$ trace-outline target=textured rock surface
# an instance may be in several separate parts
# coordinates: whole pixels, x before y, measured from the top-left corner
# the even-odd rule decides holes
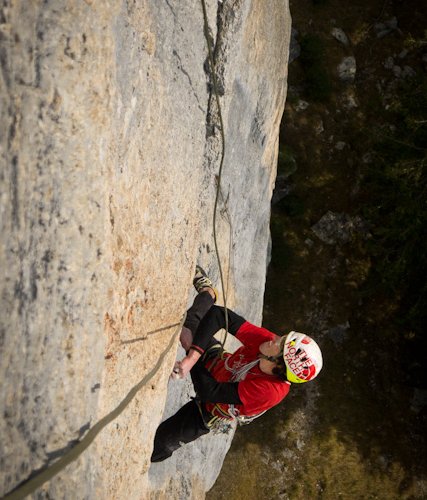
[[[25,2],[1,2],[0,32],[1,100],[1,293],[0,493],[6,492],[57,457],[101,417],[115,407],[135,383],[148,373],[166,346],[192,296],[191,279],[195,261],[204,264],[218,280],[212,237],[212,213],[220,148],[216,110],[209,93],[204,65],[207,55],[201,6],[198,2],[146,1]],[[278,0],[236,0],[223,3],[208,1],[209,19],[216,45],[216,67],[223,93],[221,98],[227,145],[218,227],[219,245],[228,281],[228,303],[251,320],[260,322],[268,243],[269,203],[275,176],[279,124],[284,105],[290,25],[287,4]],[[157,375],[117,420],[107,427],[82,457],[42,488],[53,498],[200,498],[216,477],[231,436],[208,436],[178,452],[174,458],[149,470],[153,436],[167,402],[165,416],[175,410],[192,392],[188,382],[167,383],[176,352],[174,347]]]

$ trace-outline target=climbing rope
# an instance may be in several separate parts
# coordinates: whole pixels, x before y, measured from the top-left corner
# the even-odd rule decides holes
[[[223,353],[228,333],[228,320],[227,297],[227,292],[225,286],[223,273],[217,239],[216,224],[218,205],[221,189],[221,182],[225,153],[225,138],[224,127],[219,96],[218,85],[213,54],[209,32],[210,32],[207,13],[206,4],[205,0],[201,0],[204,22],[204,34],[207,42],[209,63],[211,71],[213,87],[216,101],[220,125],[221,141],[222,142],[221,157],[217,179],[217,184],[213,215],[213,236],[215,249],[220,276],[221,286],[223,294],[225,321],[225,334],[222,344],[221,352],[218,353],[218,358]]]
[[[67,466],[78,458],[89,446],[103,429],[120,415],[135,397],[140,390],[154,377],[160,368],[167,354],[175,343],[177,337],[181,330],[187,314],[185,314],[175,332],[171,338],[168,345],[159,357],[155,365],[150,372],[143,377],[128,393],[118,406],[96,423],[79,442],[64,454],[61,458],[45,469],[21,484],[2,498],[2,500],[20,500],[31,494],[38,488],[46,482],[50,480]]]
[[[166,356],[174,344],[176,339],[182,328],[186,316],[185,314],[181,321],[173,326],[178,326],[167,347],[159,357],[153,369],[138,382],[129,392],[119,405],[95,424],[80,441],[69,450],[59,459],[51,465],[34,476],[25,481],[4,496],[1,500],[20,500],[31,494],[46,482],[50,480],[81,455],[90,445],[105,427],[119,416],[135,397],[138,392],[154,377],[160,368]],[[213,86],[219,118],[222,147],[220,164],[217,179],[217,184],[213,215],[213,236],[223,294],[225,318],[225,334],[221,349],[217,356],[220,357],[228,335],[228,321],[227,294],[217,240],[217,233],[216,229],[218,205],[221,191],[221,180],[225,155],[225,138],[224,127],[219,96],[218,85],[209,31],[209,27],[205,0],[201,0],[204,20],[204,33],[207,43]]]

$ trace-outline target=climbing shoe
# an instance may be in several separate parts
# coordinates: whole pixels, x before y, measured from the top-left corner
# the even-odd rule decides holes
[[[193,284],[197,292],[200,293],[203,288],[208,288],[212,289],[215,295],[215,303],[218,297],[218,293],[213,284],[211,280],[207,275],[205,271],[201,267],[197,265],[196,270],[195,276],[193,280]]]

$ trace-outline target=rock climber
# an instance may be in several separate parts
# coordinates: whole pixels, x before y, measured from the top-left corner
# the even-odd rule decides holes
[[[226,326],[224,308],[214,305],[217,294],[212,282],[201,267],[197,266],[193,283],[198,293],[187,315],[180,337],[181,343],[186,351],[186,356],[175,364],[171,378],[185,378],[190,372],[197,398],[190,400],[175,414],[160,424],[156,432],[151,462],[159,462],[165,460],[183,444],[188,443],[207,433],[221,422],[237,421],[241,423],[249,422],[280,402],[288,393],[292,383],[303,383],[314,379],[323,367],[322,354],[316,342],[307,335],[292,331],[282,338],[264,328],[255,326],[228,308],[228,331],[243,344],[232,354],[224,351],[220,343],[214,338],[214,334]]]

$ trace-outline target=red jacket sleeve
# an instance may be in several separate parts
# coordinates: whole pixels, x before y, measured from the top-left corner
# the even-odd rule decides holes
[[[266,329],[252,324],[247,321],[241,325],[237,332],[236,336],[241,343],[245,345],[252,346],[258,346],[264,342],[276,339],[278,336]]]
[[[242,408],[236,407],[240,409],[244,415],[254,415],[262,412],[278,404],[288,394],[290,385],[287,382],[281,381],[276,378],[268,377],[241,381],[238,386],[238,391],[240,399],[242,402]]]

